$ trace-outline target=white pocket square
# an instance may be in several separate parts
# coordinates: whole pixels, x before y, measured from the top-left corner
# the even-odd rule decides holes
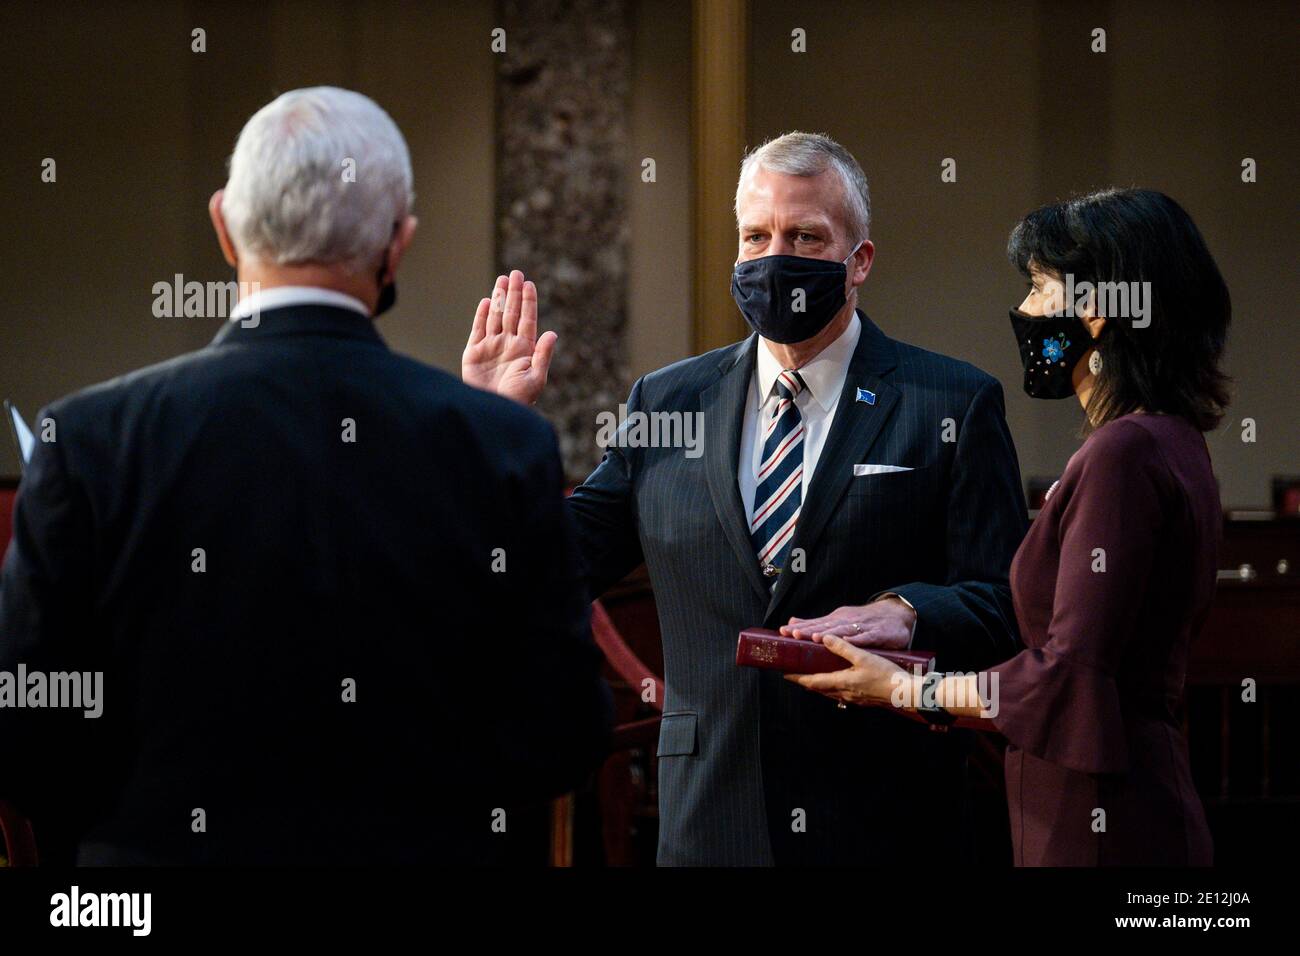
[[[867,475],[905,472],[913,470],[911,467],[891,465],[873,464],[854,464],[853,469],[854,477]]]

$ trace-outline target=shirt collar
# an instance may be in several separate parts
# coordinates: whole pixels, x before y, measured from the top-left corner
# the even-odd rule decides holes
[[[353,310],[368,318],[371,314],[364,304],[354,297],[338,291],[321,287],[307,286],[278,286],[258,291],[241,299],[228,317],[234,320],[274,309],[302,305],[326,305]]]
[[[828,413],[838,401],[861,333],[861,321],[855,312],[844,331],[811,360],[800,367],[798,371],[813,399]],[[761,337],[757,347],[757,380],[761,407],[771,395],[773,386],[783,368]]]

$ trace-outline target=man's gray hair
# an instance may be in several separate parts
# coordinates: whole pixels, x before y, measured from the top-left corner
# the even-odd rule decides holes
[[[841,180],[845,202],[843,218],[851,242],[856,243],[869,238],[870,218],[870,201],[868,181],[860,165],[849,151],[826,135],[792,131],[770,140],[748,154],[743,160],[737,186],[735,209],[738,225],[740,192],[748,174],[756,165],[773,172],[806,177],[819,175],[832,168]]]
[[[407,144],[396,125],[384,110],[363,94],[332,87],[315,87],[286,92],[253,115],[242,129],[230,159],[230,171],[221,206],[233,243],[240,252],[260,261],[278,264],[344,264],[353,274],[376,268],[383,249],[391,242],[395,224],[408,215],[412,206],[412,172]]]

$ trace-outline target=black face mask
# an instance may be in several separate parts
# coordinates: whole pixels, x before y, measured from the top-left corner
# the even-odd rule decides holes
[[[772,255],[737,263],[733,270],[731,289],[733,297],[750,327],[765,339],[781,344],[797,343],[812,338],[826,326],[846,302],[847,263],[856,249],[843,262],[788,255]]]
[[[380,286],[379,296],[372,317],[378,317],[391,309],[395,304],[397,297],[395,280],[385,282],[385,274],[388,269],[388,254],[385,250],[384,258],[377,275],[377,280]]]
[[[1009,314],[1025,370],[1024,390],[1030,397],[1045,399],[1063,399],[1075,395],[1072,378],[1074,369],[1082,357],[1094,344],[1085,325],[1077,316],[1030,316],[1012,307]]]

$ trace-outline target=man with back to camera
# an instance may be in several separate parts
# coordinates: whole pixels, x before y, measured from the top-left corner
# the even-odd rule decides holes
[[[32,819],[44,859],[100,863],[480,863],[499,858],[510,831],[509,808],[573,788],[602,759],[610,725],[610,696],[599,675],[553,430],[532,412],[388,350],[371,321],[393,301],[394,276],[415,231],[406,141],[385,111],[357,92],[321,87],[288,92],[254,114],[238,137],[227,184],[209,203],[220,247],[242,285],[254,287],[208,347],[57,401],[37,417],[55,422],[54,440],[38,444],[18,496],[13,540],[0,579],[0,672],[103,672],[102,716],[0,707],[0,794]],[[486,610],[514,601],[509,627],[484,628]],[[486,669],[492,678],[486,690],[468,677]],[[346,159],[355,162],[355,181],[340,175]]]
[[[843,708],[772,673],[734,666],[737,635],[746,626],[780,627],[794,637],[835,634],[863,647],[932,649],[940,670],[972,670],[1013,656],[1018,641],[1007,581],[1009,563],[1026,527],[1019,472],[998,382],[973,366],[890,339],[855,306],[874,256],[867,179],[852,154],[826,136],[791,132],[764,145],[744,159],[736,196],[739,247],[732,292],[754,336],[646,375],[632,387],[627,411],[703,416],[703,456],[679,448],[610,446],[597,469],[569,499],[592,596],[646,562],[660,614],[667,696],[659,746],[660,864],[846,864],[913,859],[919,837],[941,858],[970,853],[964,796],[967,733],[936,733],[880,709]],[[463,380],[531,405],[542,391],[556,341],[554,331],[537,337],[537,289],[515,271],[479,307],[462,361]]]

